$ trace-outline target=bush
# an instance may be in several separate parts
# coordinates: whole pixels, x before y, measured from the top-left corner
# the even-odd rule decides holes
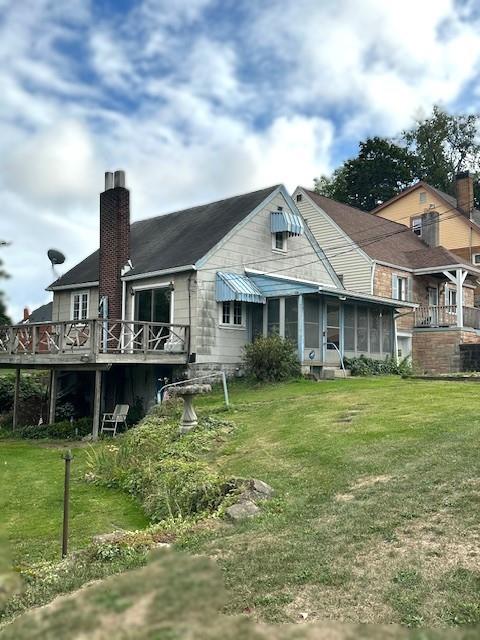
[[[206,454],[232,430],[232,423],[211,417],[200,421],[198,427],[190,433],[180,437],[178,433],[178,423],[167,418],[149,415],[134,429],[119,437],[113,442],[106,442],[91,448],[88,454],[88,479],[112,487],[116,487],[126,491],[140,500],[147,515],[154,522],[170,519],[181,519],[213,512],[220,506],[226,495],[235,488],[236,484],[211,468],[206,460]]]
[[[40,372],[25,373],[21,376],[20,383],[19,424],[29,424],[36,423],[41,416],[45,417],[47,412],[47,384],[48,378],[44,371]],[[15,372],[10,371],[0,376],[0,413],[2,415],[4,425],[7,429],[11,424],[11,416],[13,408],[15,381]]]
[[[408,356],[398,362],[394,357],[388,356],[383,360],[376,360],[362,355],[357,358],[344,359],[344,366],[351,371],[352,376],[365,376],[388,375],[409,375],[412,370],[410,357]]]
[[[296,346],[290,340],[286,340],[277,335],[265,336],[258,337],[253,343],[247,344],[244,348],[244,362],[247,374],[252,376],[261,381],[273,382],[286,380],[301,376],[301,368],[298,360]]]
[[[21,438],[30,439],[42,439],[46,438],[53,439],[60,439],[71,440],[80,439],[92,432],[92,421],[88,418],[83,418],[72,422],[68,421],[55,422],[51,425],[46,424],[25,426],[19,429],[17,433]]]

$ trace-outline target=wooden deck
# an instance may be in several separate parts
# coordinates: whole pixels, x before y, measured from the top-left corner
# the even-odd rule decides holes
[[[24,324],[0,327],[0,367],[45,368],[59,367],[100,368],[113,364],[185,364],[188,358],[189,330],[188,325],[96,319],[79,322],[72,321]]]

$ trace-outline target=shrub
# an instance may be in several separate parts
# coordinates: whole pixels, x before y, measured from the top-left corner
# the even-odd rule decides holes
[[[211,417],[200,421],[198,427],[190,433],[180,437],[178,433],[178,423],[167,418],[149,415],[134,429],[119,437],[113,442],[105,442],[91,448],[88,454],[88,479],[112,487],[116,487],[126,491],[140,500],[147,515],[155,522],[171,519],[181,519],[215,511],[219,507],[226,495],[237,485],[210,467],[205,458],[208,452],[232,430],[232,423]]]
[[[29,424],[36,423],[41,415],[45,416],[47,411],[47,377],[44,371],[39,372],[25,373],[21,376],[20,383],[20,394],[19,413],[18,418],[19,424]],[[15,373],[10,371],[0,376],[0,412],[4,420],[4,425],[7,429],[11,424],[11,415],[13,408],[15,380]]]
[[[296,346],[290,340],[286,340],[277,335],[265,336],[258,337],[253,343],[247,344],[244,348],[244,362],[247,374],[254,376],[257,380],[273,382],[286,380],[300,376],[301,372],[301,368],[297,356]]]
[[[69,440],[80,439],[92,432],[92,421],[88,418],[83,418],[75,421],[66,421],[56,422],[51,425],[47,424],[25,426],[19,429],[17,433],[21,438],[30,439],[44,439],[44,438]]]
[[[394,357],[388,356],[383,360],[376,360],[362,355],[357,358],[344,359],[344,366],[351,371],[352,376],[365,376],[388,375],[406,375],[410,374],[412,370],[410,357],[408,356],[398,362]]]

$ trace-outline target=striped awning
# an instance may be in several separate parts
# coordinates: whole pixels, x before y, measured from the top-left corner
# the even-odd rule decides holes
[[[302,235],[304,231],[303,221],[299,215],[288,211],[271,211],[271,229],[272,233],[283,232],[288,232],[289,236],[295,236]]]
[[[216,277],[216,302],[231,301],[239,301],[265,304],[266,300],[265,296],[260,291],[253,281],[246,276],[233,273],[217,272]]]

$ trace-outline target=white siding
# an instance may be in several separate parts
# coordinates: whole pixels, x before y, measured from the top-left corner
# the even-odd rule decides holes
[[[292,197],[314,236],[326,255],[338,275],[342,275],[345,289],[357,292],[372,294],[371,277],[372,261],[359,250],[353,248],[349,252],[345,246],[353,242],[347,235],[343,233],[327,214],[316,205],[304,194],[300,202],[296,202],[296,191]]]
[[[270,223],[270,212],[280,206],[287,210],[288,205],[283,195],[279,193],[269,204],[248,221],[230,238],[212,254],[197,274],[198,282],[198,322],[196,340],[197,363],[218,363],[224,365],[234,365],[240,363],[242,358],[242,348],[249,339],[248,326],[244,329],[221,327],[219,321],[219,306],[215,300],[215,279],[217,270],[239,273],[244,273],[245,267],[273,274],[295,277],[334,286],[333,280],[305,235],[288,238],[286,255],[272,251],[272,237]]]

